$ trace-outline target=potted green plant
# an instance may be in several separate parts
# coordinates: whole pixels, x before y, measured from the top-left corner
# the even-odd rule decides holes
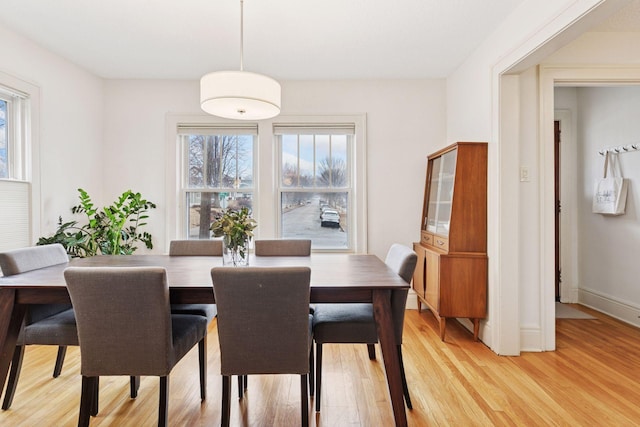
[[[249,245],[253,235],[253,231],[256,227],[257,223],[250,215],[248,208],[244,207],[239,210],[232,210],[228,209],[218,218],[211,224],[211,230],[214,237],[223,237],[223,245],[224,249],[223,256],[223,263],[235,266],[249,265]]]
[[[65,222],[59,216],[58,228],[52,236],[39,238],[37,245],[42,245],[54,243],[61,243],[71,257],[88,257],[101,254],[106,255],[129,255],[136,251],[138,243],[142,243],[149,249],[153,248],[151,233],[139,231],[146,224],[147,212],[157,207],[154,203],[143,198],[140,193],[129,190],[125,191],[110,205],[100,209],[95,205],[87,192],[80,188],[79,193],[80,204],[71,208],[73,214],[86,214],[87,223],[80,226],[76,220]]]

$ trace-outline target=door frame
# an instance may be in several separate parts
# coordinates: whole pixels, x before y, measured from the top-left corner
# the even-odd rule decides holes
[[[560,302],[567,303],[578,303],[578,268],[577,264],[578,254],[578,218],[576,206],[578,202],[577,181],[577,145],[575,128],[577,124],[573,117],[574,112],[568,109],[555,109],[554,114],[554,121],[559,121],[561,134],[560,155],[560,198],[561,202],[560,225],[560,265],[562,273],[562,278],[560,286]]]
[[[555,119],[554,100],[554,87],[559,86],[579,87],[584,86],[604,86],[640,84],[640,65],[628,65],[594,64],[582,66],[546,64],[540,66],[539,91],[540,110],[539,131],[539,172],[541,179],[540,205],[541,225],[541,242],[540,283],[542,298],[540,310],[544,350],[555,350],[555,258],[554,254],[555,242],[555,214],[554,203],[554,132],[553,123]],[[576,276],[575,281],[575,289],[580,288]]]

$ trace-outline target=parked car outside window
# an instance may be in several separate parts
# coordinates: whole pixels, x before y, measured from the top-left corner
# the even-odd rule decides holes
[[[321,227],[340,227],[340,214],[335,210],[329,209],[325,209],[321,215]]]

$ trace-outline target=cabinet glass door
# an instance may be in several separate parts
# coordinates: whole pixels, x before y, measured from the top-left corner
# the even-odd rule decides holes
[[[431,176],[427,217],[427,231],[448,237],[449,231],[449,226],[453,196],[454,182],[456,164],[457,150],[452,150],[435,159],[432,160],[432,172]]]
[[[431,163],[431,179],[429,183],[429,192],[427,200],[427,214],[425,220],[424,229],[431,232],[435,232],[437,212],[437,205],[438,185],[440,172],[441,158],[439,157],[430,161]]]

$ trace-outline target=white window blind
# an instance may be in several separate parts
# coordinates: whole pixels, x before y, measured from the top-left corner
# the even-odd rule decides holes
[[[30,238],[30,184],[22,181],[0,180],[0,199],[2,202],[2,215],[0,215],[0,251],[4,251],[32,245]]]
[[[253,123],[239,124],[208,124],[180,124],[176,127],[179,135],[189,134],[196,135],[258,135],[258,129],[257,124]]]
[[[323,135],[332,134],[355,135],[355,123],[308,124],[284,123],[278,123],[273,126],[275,136],[276,135],[289,134],[308,134]]]

